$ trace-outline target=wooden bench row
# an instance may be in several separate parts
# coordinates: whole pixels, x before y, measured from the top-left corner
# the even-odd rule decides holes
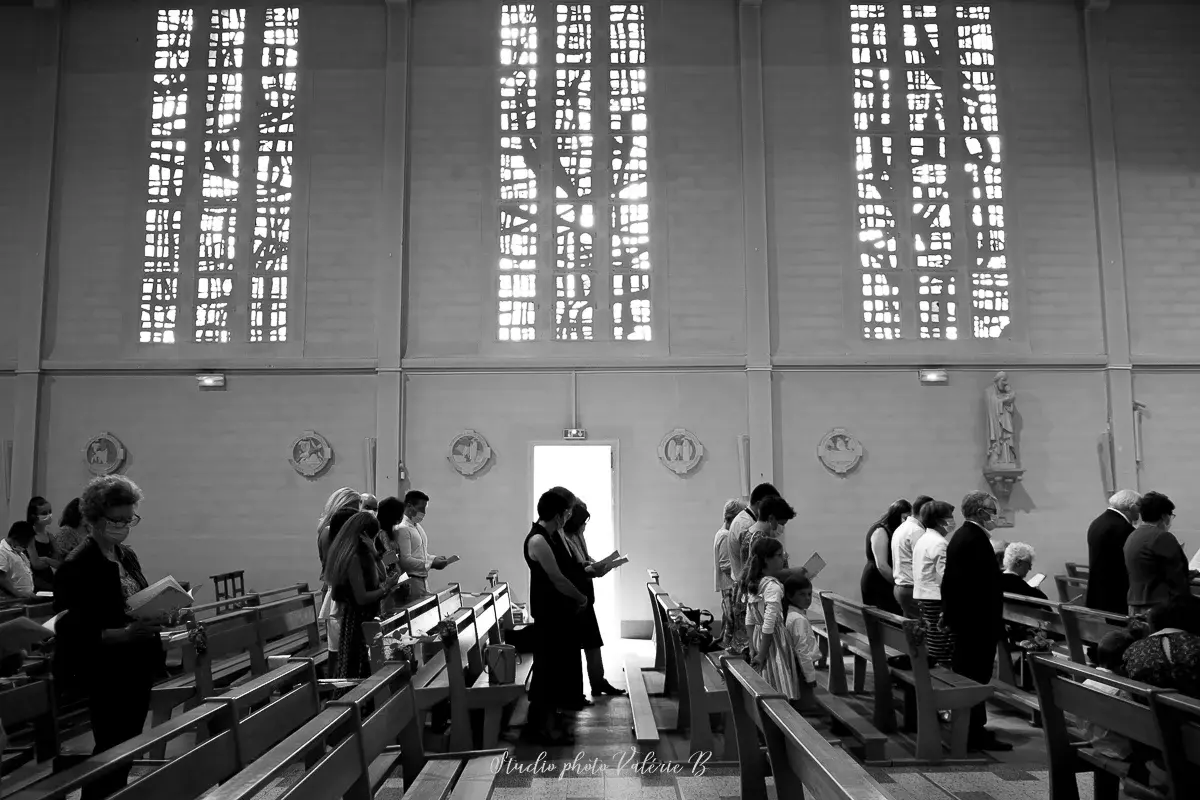
[[[1200,776],[1200,700],[1126,679],[1113,674],[1044,654],[1030,656],[1050,762],[1050,796],[1055,800],[1079,800],[1077,773],[1093,773],[1095,798],[1117,798],[1123,779],[1130,779],[1130,761],[1114,758],[1097,751],[1090,743],[1070,730],[1071,717],[1089,722],[1161,754],[1168,778],[1167,791],[1154,790],[1137,780],[1143,794],[1178,800],[1196,795],[1196,781]],[[1108,687],[1108,692],[1094,685]]]
[[[651,603],[656,654],[654,668],[663,670],[664,677],[664,696],[677,698],[677,713],[674,731],[686,735],[688,755],[712,751],[714,746],[713,719],[724,717],[724,730],[731,731],[730,703],[720,665],[720,652],[704,654],[696,647],[684,646],[674,619],[683,615],[680,606],[659,584],[657,572],[651,570],[647,587]],[[659,746],[658,726],[653,716],[641,666],[627,661],[626,672],[634,715],[634,733],[640,749],[651,752]],[[733,760],[736,756],[732,736],[726,735],[724,759]]]

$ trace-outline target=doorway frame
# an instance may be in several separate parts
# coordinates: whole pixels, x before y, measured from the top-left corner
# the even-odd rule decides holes
[[[619,515],[621,493],[620,466],[620,445],[618,439],[558,440],[535,439],[529,441],[527,461],[527,496],[535,506],[538,499],[534,497],[535,451],[537,446],[565,446],[572,447],[607,446],[611,447],[613,488],[612,493],[612,509],[614,548],[621,552],[621,527]],[[618,637],[624,636],[619,582],[614,594],[614,615]],[[537,518],[536,507],[532,511],[534,522]]]
[[[563,446],[574,447],[611,446],[613,483],[612,498],[613,508],[614,548],[620,550],[622,538],[618,510],[620,506],[620,454],[619,439],[593,439],[577,441],[563,440],[538,440],[529,441],[527,463],[527,495],[535,506],[537,499],[533,497],[534,489],[534,469],[535,449],[539,446]],[[532,508],[532,512],[536,522],[536,508]]]

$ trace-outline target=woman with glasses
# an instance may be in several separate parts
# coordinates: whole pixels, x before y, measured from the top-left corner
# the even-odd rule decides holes
[[[65,692],[87,698],[95,746],[95,755],[140,734],[149,708],[151,687],[163,669],[164,651],[159,637],[160,623],[131,618],[127,609],[127,598],[149,586],[136,555],[125,542],[140,519],[135,509],[144,496],[135,483],[121,475],[109,475],[93,479],[81,493],[80,509],[89,538],[69,555],[55,576],[55,611],[62,613],[56,624],[55,677]],[[126,786],[128,767],[113,771],[83,788],[82,800],[100,800]]]
[[[1128,538],[1124,546],[1125,563],[1129,576],[1129,615],[1143,614],[1153,607],[1177,597],[1190,595],[1190,578],[1187,558],[1179,541],[1170,531],[1175,515],[1175,505],[1166,495],[1152,491],[1143,495],[1141,507],[1141,523]]]

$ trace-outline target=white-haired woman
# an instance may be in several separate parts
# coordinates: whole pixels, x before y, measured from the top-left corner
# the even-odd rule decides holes
[[[732,575],[732,563],[729,547],[729,529],[732,522],[746,507],[746,503],[739,499],[728,499],[723,508],[723,525],[716,533],[713,550],[715,580],[714,589],[721,596],[722,619],[722,645],[727,648],[734,646],[733,635],[738,626],[734,624],[734,606],[736,593],[737,577]]]
[[[1044,592],[1039,589],[1029,585],[1026,580],[1032,570],[1036,554],[1033,547],[1023,542],[1014,542],[1007,545],[1003,552],[1003,572],[1001,576],[1001,586],[1004,593],[1016,594],[1041,599],[1048,599]]]

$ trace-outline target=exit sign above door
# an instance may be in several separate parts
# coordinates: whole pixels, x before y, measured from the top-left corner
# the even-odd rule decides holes
[[[587,440],[587,431],[584,429],[563,429],[563,440]]]

